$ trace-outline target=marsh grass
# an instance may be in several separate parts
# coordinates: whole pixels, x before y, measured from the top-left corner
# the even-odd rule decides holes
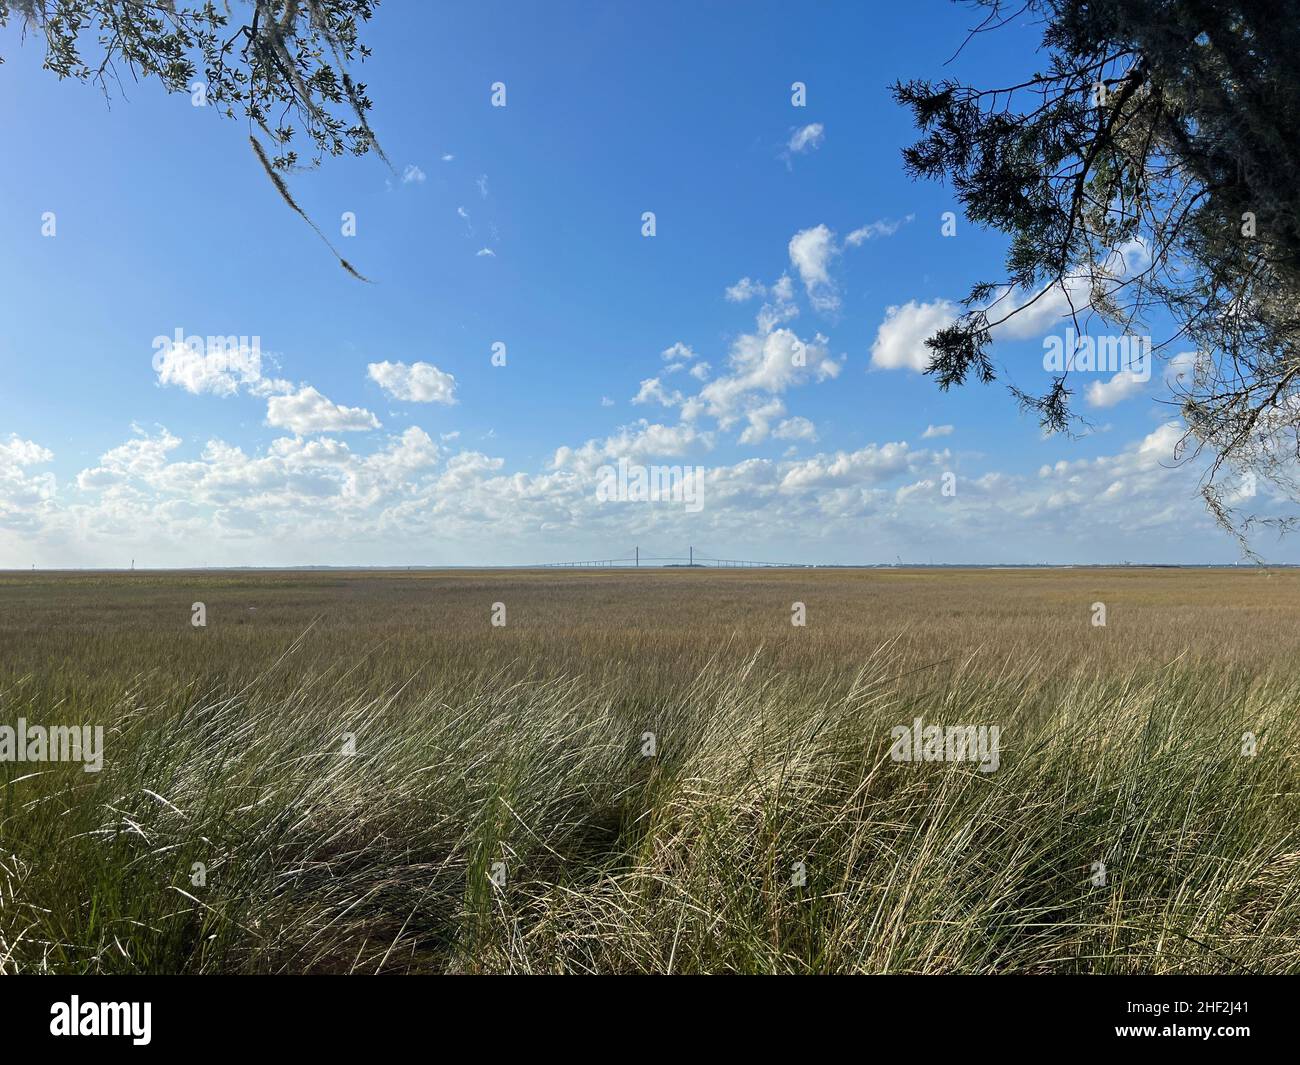
[[[1099,591],[1047,574],[1041,584],[954,582],[940,600],[929,583],[903,594],[853,575],[815,575],[800,597],[791,575],[710,576],[681,597],[681,575],[636,574],[638,584],[471,574],[446,580],[246,576],[208,591],[210,631],[187,632],[193,576],[4,582],[2,720],[104,722],[104,771],[64,764],[0,764],[0,972],[1009,972],[1300,972],[1300,682],[1285,662],[1295,623],[1256,591],[1254,608],[1187,575],[1184,598],[1157,577],[1144,598],[1111,589],[1112,632],[1089,632],[1086,606]],[[1000,725],[1000,767],[890,761],[890,730],[919,716],[932,723]],[[1069,644],[1054,643],[1050,624],[1065,601],[1078,613]],[[1129,616],[1176,618],[1183,640],[1158,627],[1124,629]],[[810,630],[790,632],[790,597],[810,601]],[[1193,618],[1211,637],[1187,640],[1183,601],[1211,604]],[[508,602],[512,626],[489,629],[488,603]],[[731,625],[727,611],[741,600],[753,617]],[[1242,755],[1243,732],[1259,737],[1258,754]],[[434,620],[421,597],[444,598]]]

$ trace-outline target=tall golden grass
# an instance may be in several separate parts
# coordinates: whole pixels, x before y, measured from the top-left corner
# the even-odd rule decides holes
[[[1299,575],[1286,571],[1125,571],[890,571],[43,574],[0,576],[0,721],[105,725],[105,769],[95,775],[74,764],[0,764],[0,972],[1300,972]],[[1001,728],[1000,767],[988,774],[969,762],[897,763],[889,757],[891,729],[914,720]],[[192,602],[206,603],[208,627],[190,626]],[[506,603],[506,627],[490,625],[492,603]],[[1107,626],[1091,625],[1093,602],[1106,602]],[[790,624],[793,602],[806,604],[807,626]]]

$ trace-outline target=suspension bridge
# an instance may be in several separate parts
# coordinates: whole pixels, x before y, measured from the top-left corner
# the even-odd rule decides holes
[[[683,556],[660,556],[642,553],[637,545],[622,557],[602,559],[541,563],[538,568],[624,568],[659,567],[718,568],[799,568],[812,567],[812,563],[760,561],[717,558],[696,552],[693,546],[688,547],[688,554]]]

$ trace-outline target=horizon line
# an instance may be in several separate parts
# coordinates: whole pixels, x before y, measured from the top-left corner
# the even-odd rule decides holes
[[[97,566],[35,566],[29,568],[0,567],[0,575],[40,573],[141,573],[240,571],[311,571],[315,570],[358,571],[525,570],[559,569],[572,570],[704,569],[713,570],[764,569],[1072,569],[1080,568],[1103,569],[1255,569],[1300,568],[1300,563],[1252,561],[1188,563],[1172,562],[1014,562],[992,563],[955,562],[949,563],[783,563],[749,562],[733,565],[672,563],[610,564],[603,562],[381,564],[258,564],[125,567]]]

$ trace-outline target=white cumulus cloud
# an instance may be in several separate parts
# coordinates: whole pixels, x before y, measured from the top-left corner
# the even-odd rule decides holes
[[[795,416],[784,420],[772,431],[772,436],[777,439],[783,440],[816,442],[818,438],[814,422],[802,416]]]
[[[164,346],[155,341],[153,364],[160,385],[181,388],[193,394],[234,395],[242,385],[256,390],[271,391],[286,391],[289,387],[287,383],[263,381],[260,349],[245,338],[231,337],[194,338],[190,341],[167,341]]]
[[[840,302],[829,273],[830,260],[839,253],[834,240],[834,233],[824,223],[798,232],[791,239],[788,246],[790,260],[803,282],[810,301],[815,309],[822,311],[832,311],[839,307]]]
[[[766,295],[767,289],[765,285],[746,276],[725,290],[725,298],[730,302],[744,302],[755,297],[762,297]]]
[[[1087,390],[1086,397],[1088,404],[1094,407],[1105,408],[1113,406],[1144,391],[1149,379],[1136,375],[1130,371],[1125,370],[1116,373],[1107,381],[1093,381]]]
[[[650,403],[656,403],[666,406],[675,406],[681,404],[683,397],[679,391],[668,392],[664,388],[660,379],[656,377],[642,380],[638,392],[630,402],[634,405],[640,405]]]
[[[925,340],[938,330],[952,324],[960,313],[958,306],[945,299],[921,303],[914,300],[902,305],[887,306],[884,322],[879,326],[871,350],[871,362],[874,367],[885,369],[910,369],[922,373],[929,365],[933,353],[925,345]]]
[[[271,397],[268,401],[266,422],[270,426],[287,429],[298,435],[347,431],[366,431],[380,427],[380,423],[374,414],[362,408],[349,407],[334,403],[312,386],[303,386],[296,392],[289,395]]]
[[[436,403],[451,405],[455,403],[455,380],[452,374],[443,371],[429,363],[418,361],[409,365],[403,362],[384,361],[369,364],[367,368],[369,378],[375,382],[391,397],[406,402]]]

